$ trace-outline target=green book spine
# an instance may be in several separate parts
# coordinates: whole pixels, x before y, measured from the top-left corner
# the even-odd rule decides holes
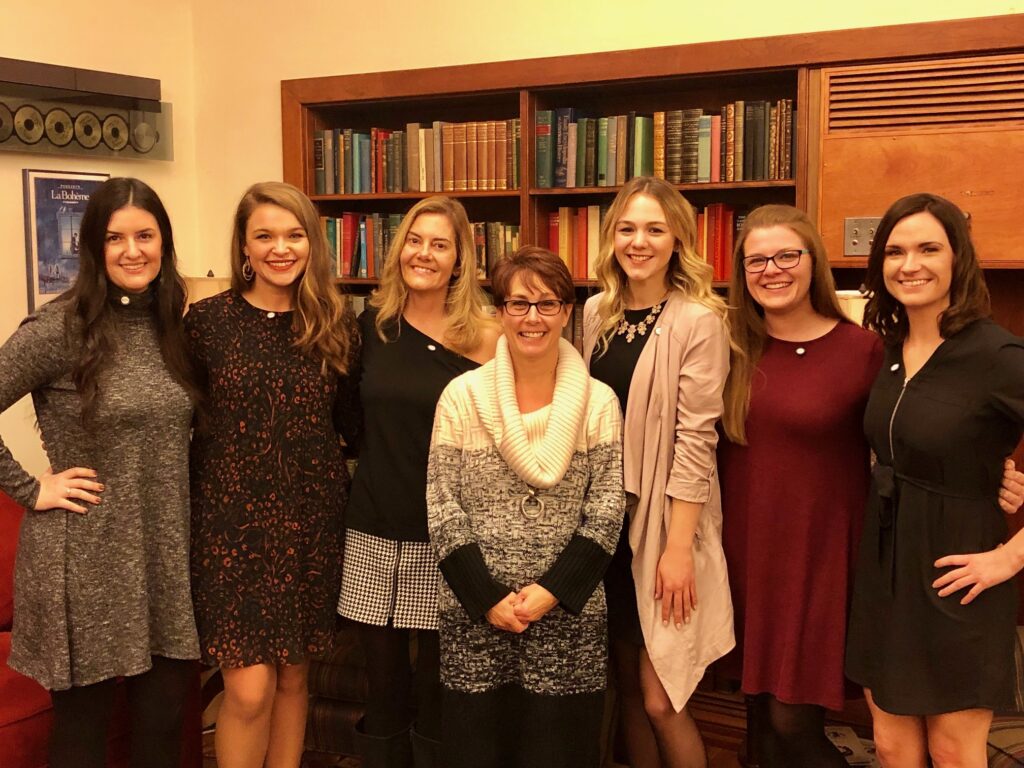
[[[552,143],[553,117],[553,110],[538,110],[535,119],[536,177],[536,187],[541,188],[552,188],[554,179],[554,155]]]
[[[608,186],[608,178],[607,174],[608,166],[608,117],[598,118],[597,135],[597,145],[596,166],[597,186]]]
[[[596,186],[596,161],[597,139],[597,119],[588,119],[586,127],[585,156],[585,179],[584,186],[588,187],[592,187]]]
[[[642,116],[636,116],[634,127],[634,147],[633,164],[635,171],[634,176],[649,176],[653,174],[653,118]]]
[[[324,131],[316,131],[314,134],[313,144],[314,182],[314,194],[321,195],[325,194],[326,184],[324,154]]]
[[[711,133],[712,119],[710,115],[704,115],[699,118],[698,139],[698,153],[697,182],[706,183],[711,181]]]
[[[577,121],[577,130],[576,161],[575,166],[576,176],[575,187],[581,187],[585,186],[586,180],[586,146],[587,124],[590,119],[581,117]]]
[[[343,131],[344,163],[345,163],[343,189],[345,194],[352,194],[353,190],[353,143],[352,139],[353,133],[351,129],[346,129]]]

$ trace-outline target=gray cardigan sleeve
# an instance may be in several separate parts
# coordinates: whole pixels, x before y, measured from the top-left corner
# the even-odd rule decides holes
[[[37,314],[28,317],[0,349],[0,412],[4,411],[27,394],[40,393],[70,370],[70,358],[65,334],[64,305],[61,301],[45,305]],[[39,483],[13,456],[4,442],[0,438],[0,488],[19,504],[31,510],[34,506],[39,492]]]

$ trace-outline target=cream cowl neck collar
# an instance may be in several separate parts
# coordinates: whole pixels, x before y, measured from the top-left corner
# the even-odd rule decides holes
[[[479,370],[480,374],[470,387],[471,396],[484,428],[491,436],[500,454],[513,471],[528,485],[541,489],[550,489],[561,481],[570,464],[589,399],[590,377],[582,359],[571,343],[560,338],[555,388],[546,429],[541,440],[531,445],[517,402],[513,364],[506,337],[499,337],[495,358]]]

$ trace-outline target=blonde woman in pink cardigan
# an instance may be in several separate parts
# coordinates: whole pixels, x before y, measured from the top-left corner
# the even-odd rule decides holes
[[[584,312],[584,352],[593,376],[613,387],[624,411],[624,480],[630,503],[619,546],[606,577],[610,643],[629,762],[633,768],[705,768],[706,758],[701,736],[685,706],[707,666],[734,647],[732,607],[721,540],[721,507],[715,455],[730,348],[725,303],[711,291],[711,268],[695,253],[696,223],[693,209],[672,186],[659,179],[640,177],[622,187],[603,222],[597,272],[603,292],[587,301]]]

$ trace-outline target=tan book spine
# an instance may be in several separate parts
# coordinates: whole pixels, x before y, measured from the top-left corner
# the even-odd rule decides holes
[[[559,237],[558,248],[558,256],[563,260],[571,274],[572,270],[571,255],[572,229],[573,223],[572,208],[563,206],[558,208],[558,233]]]
[[[735,103],[729,103],[726,108],[726,127],[725,132],[726,136],[725,167],[725,182],[731,182],[735,181]]]
[[[505,121],[495,121],[495,170],[496,176],[494,188],[498,190],[504,190],[508,189],[508,180],[507,173],[508,167],[507,160],[508,156],[507,147],[508,138],[507,133],[507,125]]]
[[[774,180],[779,178],[779,151],[780,147],[779,134],[779,119],[781,102],[770,106],[769,149],[769,168],[768,179]]]
[[[792,99],[785,99],[785,112],[783,151],[784,161],[783,165],[784,171],[784,178],[789,179],[793,177],[792,162],[792,133],[794,129],[793,120],[793,103]]]
[[[419,180],[419,191],[430,191],[432,188],[431,184],[432,176],[432,138],[430,138],[431,130],[421,128],[418,132],[417,139],[419,147],[419,163],[417,168],[410,171],[410,176],[414,171],[417,175]]]
[[[455,125],[451,123],[442,123],[442,191],[455,191]]]
[[[735,104],[735,181],[744,181],[744,174],[745,150],[744,144],[745,140],[745,101],[739,99]]]
[[[434,128],[420,128],[420,135],[424,137],[420,145],[423,149],[420,154],[427,159],[425,162],[427,178],[427,185],[423,187],[423,191],[434,191],[440,188],[440,184],[437,181],[436,176],[437,170],[434,166]]]
[[[616,145],[617,149],[616,158],[616,172],[615,177],[618,185],[623,185],[626,181],[626,170],[629,163],[627,142],[628,138],[627,121],[627,115],[620,115],[616,117]]]
[[[653,164],[653,170],[655,178],[665,179],[665,111],[656,111],[653,116],[653,149],[654,153]]]
[[[488,121],[486,125],[486,167],[485,184],[484,189],[491,190],[496,190],[497,164],[497,158],[496,151],[497,147],[496,134],[496,121]]]
[[[420,164],[420,144],[419,135],[420,125],[416,123],[407,123],[404,140],[406,152],[406,163],[407,191],[421,191],[419,170]]]
[[[466,190],[484,189],[478,182],[480,174],[477,149],[478,141],[484,140],[481,135],[483,124],[473,121],[465,123],[466,135],[466,160],[467,164],[466,175]]]

